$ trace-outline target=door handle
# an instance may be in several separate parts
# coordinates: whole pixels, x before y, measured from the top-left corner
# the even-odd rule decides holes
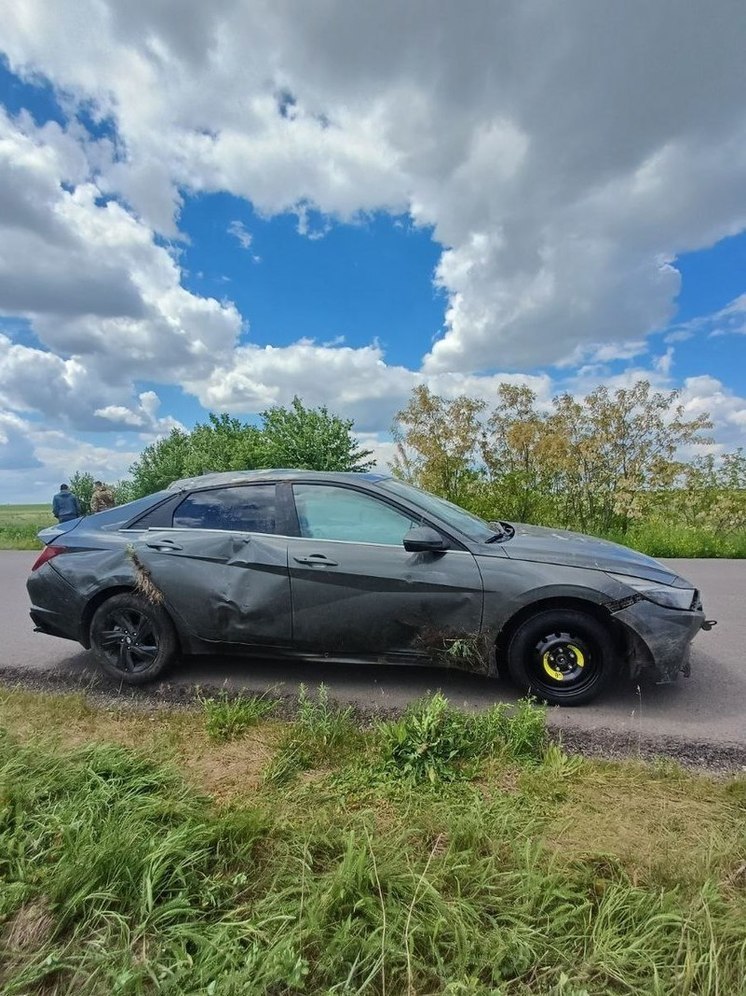
[[[293,559],[300,564],[315,566],[338,566],[337,562],[331,560],[322,554],[312,554],[306,557],[294,557]]]
[[[170,540],[161,541],[146,543],[146,546],[151,549],[158,551],[166,551],[170,550],[175,551],[179,551],[183,548]]]

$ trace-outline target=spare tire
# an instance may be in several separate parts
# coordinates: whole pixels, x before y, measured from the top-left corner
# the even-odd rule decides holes
[[[550,704],[565,705],[579,705],[589,702],[601,693],[618,669],[618,661],[614,642],[607,628],[595,617],[580,610],[560,608],[540,610],[520,623],[509,641],[507,652],[507,665],[511,678],[524,692]]]

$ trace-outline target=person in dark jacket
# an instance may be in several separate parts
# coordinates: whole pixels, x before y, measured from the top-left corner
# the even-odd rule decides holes
[[[60,485],[60,491],[54,496],[52,508],[53,514],[60,523],[65,522],[78,517],[82,514],[78,498],[69,489],[68,485],[64,483]]]

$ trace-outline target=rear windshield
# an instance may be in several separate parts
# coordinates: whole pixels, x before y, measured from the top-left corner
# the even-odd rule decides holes
[[[101,527],[118,527],[143,514],[163,501],[168,498],[173,497],[173,493],[164,491],[154,494],[96,513],[96,526]]]

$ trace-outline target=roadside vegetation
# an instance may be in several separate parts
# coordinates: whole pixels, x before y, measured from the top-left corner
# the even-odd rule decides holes
[[[628,389],[599,388],[582,399],[564,394],[541,406],[531,389],[504,383],[498,387],[494,407],[468,395],[446,400],[420,385],[396,416],[393,431],[398,448],[391,469],[400,478],[449,499],[489,520],[499,519],[581,531],[617,541],[656,557],[746,557],[746,456],[740,449],[717,457],[707,451],[711,422],[706,412],[690,416],[679,403],[676,393],[656,393],[644,379]],[[351,420],[340,419],[325,408],[308,408],[296,397],[290,406],[267,409],[257,425],[215,412],[189,432],[174,429],[168,436],[147,446],[130,470],[131,476],[113,485],[118,504],[161,490],[174,480],[209,472],[284,467],[360,472],[371,467],[371,452],[360,447]],[[0,548],[37,548],[35,533],[52,518],[45,506],[0,506]],[[70,484],[87,512],[94,483],[91,473],[77,471]]]
[[[0,984],[3,994],[258,994],[477,994],[483,996],[599,996],[621,994],[713,996],[742,993],[746,969],[746,780],[685,772],[670,763],[600,762],[571,757],[546,737],[543,710],[527,703],[470,717],[454,711],[440,695],[416,704],[401,718],[364,725],[322,694],[302,693],[294,720],[281,719],[272,700],[212,698],[199,708],[142,710],[98,707],[81,696],[51,696],[5,688],[0,693]]]
[[[55,523],[51,510],[51,498],[48,505],[0,505],[0,549],[6,549],[31,550],[40,548],[42,544],[38,541],[37,536],[38,531]]]
[[[630,388],[611,390],[602,386],[581,399],[565,393],[541,405],[529,387],[501,384],[491,409],[483,400],[462,396],[452,400],[433,394],[424,386],[414,389],[407,406],[397,414],[393,432],[398,444],[393,471],[403,479],[437,493],[489,519],[501,519],[575,530],[616,540],[655,556],[746,556],[746,455],[740,449],[728,454],[684,456],[707,450],[712,423],[707,413],[690,415],[680,403],[676,392],[658,393],[643,379]]]
[[[175,429],[165,438],[147,446],[130,470],[131,477],[118,485],[120,500],[128,500],[150,494],[165,487],[174,480],[210,472],[284,467],[345,471],[363,471],[372,468],[371,451],[362,449],[353,433],[353,422],[330,413],[326,407],[308,408],[296,397],[290,406],[276,406],[262,412],[260,425],[251,424],[225,414],[210,413],[206,423],[199,423],[188,433]]]

